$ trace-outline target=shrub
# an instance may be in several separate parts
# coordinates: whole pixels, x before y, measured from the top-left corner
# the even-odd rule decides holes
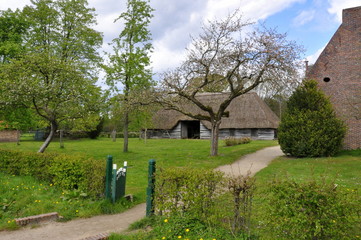
[[[289,155],[297,157],[308,157],[331,156],[335,154],[340,150],[346,130],[344,123],[336,117],[329,100],[317,87],[317,81],[306,81],[303,86],[297,88],[287,103],[287,111],[283,114],[278,131],[278,137],[279,143],[283,152]]]
[[[285,180],[275,180],[270,187],[270,193],[267,197],[267,201],[268,215],[264,218],[268,220],[267,229],[275,235],[279,239],[328,239],[355,239],[355,235],[354,231],[357,224],[360,224],[360,218],[356,215],[360,214],[359,198],[354,190],[343,191],[337,187],[335,183],[326,183],[325,181],[317,182],[313,180],[303,183],[298,183],[293,180],[287,179]]]
[[[185,168],[161,169],[156,173],[155,200],[155,210],[160,215],[174,215],[179,214],[183,215],[186,214],[199,217],[201,219],[205,219],[211,215],[213,207],[216,203],[215,199],[217,196],[216,191],[219,190],[222,184],[223,174],[219,171]]]
[[[38,179],[50,182],[65,190],[70,190],[77,189],[91,196],[97,196],[103,194],[104,188],[104,182],[105,164],[92,158],[86,157],[82,155],[70,155],[50,153],[29,153],[6,150],[0,150],[0,171],[14,175],[32,176]]]
[[[226,146],[232,146],[242,144],[246,144],[251,142],[251,138],[247,137],[239,138],[229,137],[224,140]]]

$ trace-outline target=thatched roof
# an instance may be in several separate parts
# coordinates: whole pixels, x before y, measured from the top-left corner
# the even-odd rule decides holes
[[[220,129],[235,128],[239,129],[250,128],[270,128],[274,129],[278,128],[279,123],[279,119],[273,112],[255,92],[250,92],[234,99],[225,111],[229,111],[229,117],[223,117]],[[154,129],[172,129],[177,125],[179,121],[194,120],[194,119],[174,110],[167,110],[163,109],[158,111],[153,118]],[[217,109],[220,104],[228,95],[225,93],[203,93],[198,95],[199,102],[200,101],[207,104],[215,109]],[[193,104],[189,104],[186,110],[195,114],[201,113],[201,110]],[[203,125],[210,129],[211,124],[207,121],[201,121]]]

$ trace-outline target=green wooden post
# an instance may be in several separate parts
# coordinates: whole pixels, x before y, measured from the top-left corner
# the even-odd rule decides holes
[[[106,180],[105,193],[106,199],[111,199],[111,187],[112,173],[113,157],[110,155],[107,156],[106,167]]]
[[[154,205],[153,207],[154,199],[154,194],[155,180],[155,176],[154,176],[156,169],[156,162],[154,159],[150,159],[152,160],[149,160],[148,174],[148,185],[147,190],[146,209],[146,216],[149,217],[153,215],[154,215]]]

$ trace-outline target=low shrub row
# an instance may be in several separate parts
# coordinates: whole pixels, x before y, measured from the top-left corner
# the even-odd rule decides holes
[[[138,232],[134,235],[120,236],[114,235],[111,239],[135,240],[136,239],[229,239],[240,240],[263,239],[267,240],[280,239],[358,239],[360,235],[359,227],[361,223],[360,197],[355,189],[344,189],[329,181],[312,179],[299,182],[289,178],[275,179],[260,191],[256,191],[255,179],[249,175],[236,177],[232,176],[225,177],[219,172],[208,170],[184,168],[164,169],[156,173],[156,192],[154,203],[156,215],[151,219],[145,219],[136,227],[149,230]],[[259,202],[254,206],[253,201]],[[258,209],[253,209],[256,205]]]
[[[246,144],[251,142],[251,138],[247,137],[239,138],[229,137],[224,140],[226,146],[232,146],[242,144]]]
[[[104,190],[104,184],[105,164],[92,158],[87,157],[83,155],[69,155],[54,153],[38,153],[20,152],[8,150],[0,150],[0,171],[6,173],[13,175],[28,176],[32,176],[40,180],[48,182],[65,190],[71,190],[76,189],[94,197],[100,196]]]

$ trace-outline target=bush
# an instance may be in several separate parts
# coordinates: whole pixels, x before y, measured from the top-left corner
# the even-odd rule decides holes
[[[354,229],[360,224],[360,209],[358,197],[355,190],[350,190],[343,191],[338,188],[336,184],[323,181],[317,182],[313,180],[303,183],[298,183],[293,180],[288,179],[284,180],[276,180],[271,184],[270,193],[267,197],[267,201],[268,215],[264,218],[268,220],[267,230],[279,239],[315,239],[319,240],[340,239],[355,239]]]
[[[344,123],[341,120],[337,119],[330,102],[322,92],[317,87],[317,81],[306,81],[302,87],[297,88],[287,103],[287,110],[282,117],[278,131],[278,138],[282,151],[286,154],[297,157],[309,157],[330,156],[334,155],[340,150],[346,130]]]
[[[232,146],[242,144],[246,144],[251,142],[251,138],[247,137],[239,138],[229,137],[224,140],[226,146]]]
[[[222,173],[218,171],[186,168],[179,168],[175,169],[161,169],[156,173],[155,200],[155,210],[160,215],[167,215],[167,216],[180,214],[182,215],[186,214],[198,217],[201,219],[206,219],[213,213],[211,211],[216,203],[215,199],[217,198],[216,190],[219,190],[222,183],[223,175]]]
[[[47,181],[65,190],[70,190],[77,189],[94,197],[103,194],[104,188],[104,182],[105,164],[92,158],[86,157],[82,155],[70,155],[50,153],[29,153],[6,150],[0,150],[0,171],[13,175],[32,176],[40,180]]]

